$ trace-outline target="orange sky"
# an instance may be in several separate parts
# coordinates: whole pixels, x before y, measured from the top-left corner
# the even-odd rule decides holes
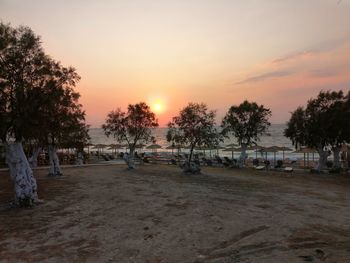
[[[270,107],[273,113],[271,121],[275,123],[285,122],[293,110],[323,89],[339,89],[348,90],[350,86],[350,0],[311,0],[307,1],[277,0],[266,1],[252,0],[231,1],[227,0],[146,0],[98,1],[0,0],[0,16],[3,21],[18,25],[22,24],[30,27],[41,36],[46,51],[64,64],[75,66],[82,79],[77,88],[82,95],[81,101],[87,113],[87,121],[95,128],[102,124],[108,111],[118,107],[126,108],[127,104],[145,101],[153,106],[158,101],[163,109],[158,115],[161,125],[165,125],[187,102],[206,102],[210,108],[217,109],[219,121],[230,105],[239,103],[246,99],[256,101]]]

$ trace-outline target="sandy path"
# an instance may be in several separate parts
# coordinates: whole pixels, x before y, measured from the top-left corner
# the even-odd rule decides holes
[[[143,166],[134,171],[126,171],[123,165],[64,169],[65,177],[60,179],[47,178],[44,171],[36,171],[40,192],[40,197],[45,199],[45,203],[32,209],[8,209],[3,205],[0,209],[0,262],[184,262],[257,262],[262,263],[285,262],[350,262],[350,179],[343,177],[296,175],[289,177],[284,174],[251,171],[247,170],[228,170],[220,168],[204,169],[204,175],[189,176],[181,174],[178,168],[162,165]],[[0,173],[0,205],[6,202],[12,195],[7,174]]]

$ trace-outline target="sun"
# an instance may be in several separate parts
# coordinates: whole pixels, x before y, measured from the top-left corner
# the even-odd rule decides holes
[[[164,107],[163,103],[159,101],[155,101],[152,105],[152,111],[153,111],[158,114],[163,112],[164,111]]]
[[[162,107],[160,103],[156,103],[154,106],[154,110],[158,112],[161,111]]]

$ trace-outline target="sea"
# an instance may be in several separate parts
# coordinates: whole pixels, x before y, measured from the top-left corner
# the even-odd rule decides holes
[[[300,159],[303,158],[303,154],[298,153],[294,153],[294,148],[290,139],[286,138],[283,134],[287,124],[272,124],[266,134],[262,135],[257,145],[265,147],[276,146],[284,146],[293,150],[284,152],[285,158],[289,158],[292,160]],[[91,144],[103,144],[108,145],[117,143],[113,137],[107,137],[104,133],[103,129],[99,128],[91,128],[89,132],[91,139]],[[156,143],[163,147],[162,149],[158,149],[156,153],[163,154],[172,153],[172,150],[164,149],[171,144],[166,141],[167,128],[157,128],[153,130],[153,135],[156,139]],[[211,155],[218,154],[219,156],[223,156],[232,157],[232,152],[228,152],[223,150],[215,150],[203,152],[207,155]],[[268,153],[267,159],[272,159],[276,158],[277,160],[283,158],[283,152],[279,152],[275,153]],[[224,147],[229,144],[238,143],[234,137],[229,137],[220,145]],[[247,153],[249,157],[258,157],[265,158],[267,155],[259,153],[258,154],[253,151],[248,151]],[[144,148],[138,151],[145,152],[152,152],[152,150],[148,150]],[[239,152],[234,153],[234,158],[239,157]],[[102,151],[109,152],[113,152],[107,148]],[[183,149],[180,151],[185,153],[189,150]],[[126,149],[121,149],[118,151],[126,151]],[[94,150],[93,148],[90,150]]]

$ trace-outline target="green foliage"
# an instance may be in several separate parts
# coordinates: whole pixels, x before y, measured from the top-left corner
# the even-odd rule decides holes
[[[337,147],[344,143],[350,142],[350,115],[350,94],[344,95],[343,91],[325,91],[327,92],[321,91],[316,99],[310,99],[307,104],[306,108],[299,107],[293,112],[284,132],[285,136],[291,139],[293,143],[297,148],[302,145],[323,150],[326,146]]]
[[[34,96],[41,87],[43,80],[42,75],[45,70],[45,62],[46,56],[42,49],[39,37],[34,34],[32,30],[26,27],[12,28],[9,24],[0,23],[0,98],[1,104],[0,111],[0,137],[3,142],[10,136],[18,140],[22,140],[35,126],[35,121],[33,117],[38,109],[29,102],[36,100]]]
[[[221,138],[216,128],[215,119],[216,111],[209,110],[205,104],[189,103],[186,107],[181,110],[178,116],[174,117],[172,121],[168,125],[167,141],[172,143],[176,145],[189,145],[190,149],[189,162],[191,161],[193,150],[196,146],[206,146],[210,147],[213,146],[218,145]]]
[[[263,106],[258,104],[254,102],[250,102],[246,100],[238,106],[231,106],[224,118],[222,122],[222,133],[227,136],[231,132],[237,139],[239,144],[247,146],[258,143],[259,136],[266,132],[271,123],[268,120],[271,115],[271,111]]]
[[[43,146],[49,144],[69,144],[73,147],[85,143],[89,138],[87,133],[88,127],[85,123],[85,113],[81,110],[82,106],[78,102],[80,94],[73,90],[80,78],[73,67],[66,68],[46,55],[41,45],[40,38],[29,28],[25,27],[13,28],[9,25],[1,23],[0,28],[0,132],[0,138],[4,141],[9,137],[14,137],[17,141],[25,139]]]
[[[40,140],[46,145],[52,144],[65,148],[77,148],[81,150],[90,138],[88,134],[88,125],[85,124],[85,114],[79,101],[80,94],[74,91],[75,85],[80,79],[74,68],[66,68],[60,65],[60,63],[50,60],[48,63],[48,71],[47,80],[40,94],[37,95],[39,105],[37,113],[37,117],[39,126],[44,128],[40,132],[36,131],[33,137]]]
[[[126,142],[129,146],[130,149],[134,149],[138,143],[147,143],[153,140],[152,133],[152,129],[158,127],[158,122],[154,114],[146,103],[142,102],[133,105],[129,104],[127,112],[122,111],[119,107],[116,111],[111,111],[108,115],[106,121],[102,126],[107,136],[112,136],[119,142]]]
[[[301,146],[306,145],[307,137],[307,132],[306,128],[307,122],[307,117],[304,108],[300,107],[298,107],[292,114],[290,119],[287,124],[287,128],[284,131],[284,135],[288,138],[290,138],[293,144],[297,149]]]

